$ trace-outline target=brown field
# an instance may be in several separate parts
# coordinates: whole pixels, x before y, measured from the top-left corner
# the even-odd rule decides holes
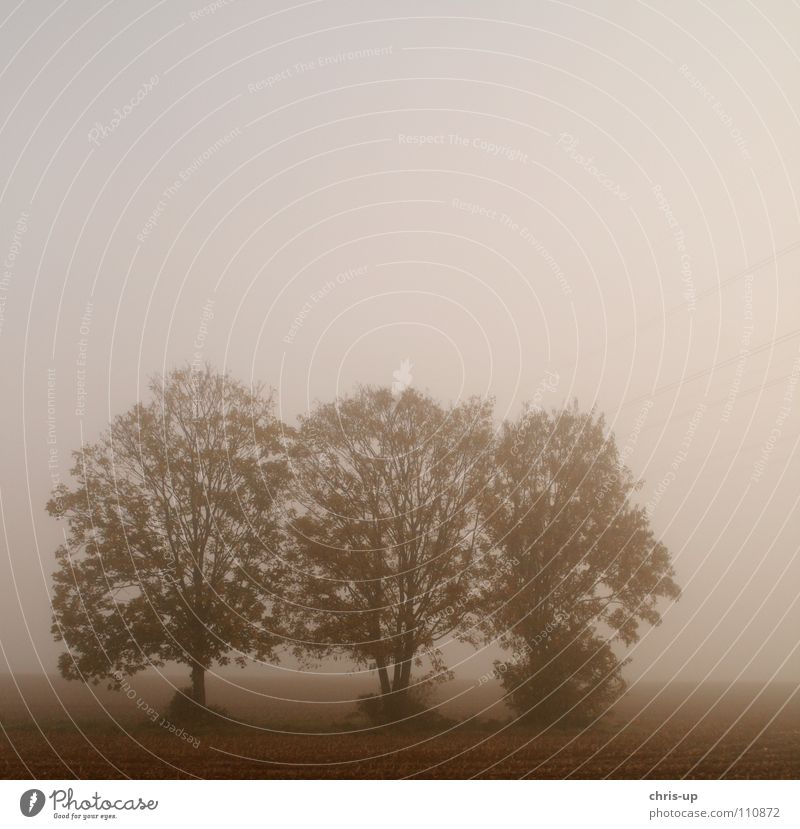
[[[319,721],[261,723],[258,727],[235,725],[223,721],[182,737],[135,716],[117,695],[99,694],[99,703],[79,687],[31,680],[2,686],[0,754],[0,775],[4,778],[378,778],[523,778],[720,778],[800,778],[800,702],[794,686],[636,687],[620,701],[611,716],[592,729],[539,733],[507,727],[496,705],[495,719],[474,720],[436,732],[358,731],[358,722],[343,716],[329,729],[352,732],[322,734]],[[317,707],[317,718],[331,716]],[[157,691],[142,684],[156,698]],[[245,720],[243,709],[234,713]]]

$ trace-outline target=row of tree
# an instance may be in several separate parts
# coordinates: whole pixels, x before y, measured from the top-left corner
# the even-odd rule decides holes
[[[48,511],[69,524],[65,543],[56,552],[53,635],[67,643],[58,665],[64,677],[119,685],[120,677],[175,661],[190,667],[192,700],[205,707],[205,674],[212,666],[278,658],[283,651],[311,660],[337,655],[376,672],[380,690],[370,709],[385,721],[413,713],[416,687],[449,676],[440,646],[454,637],[477,644],[499,641],[506,655],[495,667],[513,706],[536,721],[591,717],[621,688],[622,649],[638,639],[641,623],[658,624],[658,600],[678,596],[668,552],[654,537],[644,509],[635,503],[636,481],[623,463],[602,418],[572,406],[552,413],[528,406],[518,418],[496,427],[490,402],[474,399],[447,406],[413,389],[361,388],[351,396],[317,406],[293,428],[275,418],[270,395],[212,371],[186,367],[151,382],[151,397],[115,419],[100,440],[74,453],[73,486],[59,485],[48,504]]]

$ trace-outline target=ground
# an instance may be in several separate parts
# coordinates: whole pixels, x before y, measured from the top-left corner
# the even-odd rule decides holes
[[[10,705],[13,694],[4,694],[1,706],[3,732],[0,736],[0,777],[7,778],[348,778],[606,778],[800,778],[800,705],[793,686],[714,688],[644,688],[624,699],[611,716],[589,729],[556,729],[543,733],[519,729],[498,720],[469,722],[426,732],[412,729],[403,733],[359,729],[359,723],[345,718],[334,726],[340,733],[283,733],[273,725],[234,726],[224,721],[183,732],[159,716],[153,723],[132,717],[127,709],[104,705],[104,717],[87,719],[85,709],[71,710],[44,698],[20,694],[23,704]]]

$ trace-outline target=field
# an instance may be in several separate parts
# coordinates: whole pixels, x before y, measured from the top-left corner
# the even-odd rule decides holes
[[[610,716],[590,730],[521,731],[500,718],[497,706],[496,719],[476,719],[435,732],[362,730],[352,718],[343,717],[331,728],[339,733],[320,733],[320,723],[310,720],[297,724],[269,722],[246,726],[222,722],[189,732],[170,733],[171,724],[154,714],[153,722],[135,714],[119,695],[98,694],[99,702],[77,686],[31,680],[2,686],[2,736],[0,740],[0,775],[4,778],[388,778],[675,778],[800,778],[800,702],[794,686],[719,686],[637,687],[622,699]],[[317,719],[331,716],[322,708]],[[156,698],[156,688],[146,688]]]

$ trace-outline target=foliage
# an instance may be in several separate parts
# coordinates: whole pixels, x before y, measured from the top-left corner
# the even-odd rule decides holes
[[[477,552],[477,501],[485,482],[492,430],[490,404],[474,399],[448,408],[411,388],[394,397],[388,389],[362,388],[355,396],[320,406],[300,423],[293,465],[301,487],[304,510],[294,524],[294,538],[306,573],[302,593],[314,599],[308,615],[311,634],[320,649],[348,654],[356,663],[375,666],[379,678],[385,712],[398,717],[408,710],[412,665],[429,661],[432,677],[446,677],[446,669],[436,644],[439,639],[464,628],[466,620],[478,611],[476,596],[471,594]]]
[[[474,398],[447,406],[398,382],[393,390],[367,387],[332,403],[317,405],[293,431],[274,418],[269,397],[208,369],[186,367],[150,384],[151,399],[116,418],[98,442],[74,454],[74,487],[57,486],[47,509],[69,525],[54,577],[53,632],[68,645],[58,664],[65,677],[120,685],[124,676],[172,661],[190,666],[193,687],[172,700],[178,718],[205,707],[205,671],[212,666],[275,657],[280,643],[300,654],[348,660],[376,671],[381,694],[362,698],[357,707],[370,723],[438,721],[422,702],[426,687],[450,676],[440,645],[454,637],[475,643],[499,641],[504,653],[493,668],[516,712],[531,723],[578,722],[594,718],[622,689],[623,650],[638,640],[642,623],[659,624],[659,602],[679,596],[668,551],[653,535],[645,510],[634,502],[638,486],[601,418],[572,407],[548,413],[533,406],[495,432],[490,401]]]
[[[64,677],[98,681],[104,678],[118,687],[122,676],[171,661],[191,666],[194,699],[205,704],[204,671],[212,664],[245,663],[247,656],[262,658],[272,654],[275,638],[271,611],[276,580],[280,577],[281,509],[288,479],[285,461],[281,456],[281,433],[267,397],[212,371],[183,368],[151,383],[152,402],[138,404],[116,419],[98,442],[74,453],[73,488],[60,484],[47,506],[51,514],[68,522],[67,540],[57,551],[58,569],[54,575],[53,632],[68,648],[58,662]]]
[[[516,422],[504,423],[496,445],[495,470],[483,501],[485,525],[495,555],[492,588],[486,599],[493,636],[500,636],[508,657],[494,666],[514,708],[531,720],[549,722],[591,718],[622,690],[621,661],[612,646],[628,646],[638,640],[640,623],[659,624],[658,600],[679,597],[667,548],[653,536],[645,510],[632,499],[639,485],[620,459],[614,439],[606,433],[603,417],[581,412],[574,406],[550,413],[528,407]]]

